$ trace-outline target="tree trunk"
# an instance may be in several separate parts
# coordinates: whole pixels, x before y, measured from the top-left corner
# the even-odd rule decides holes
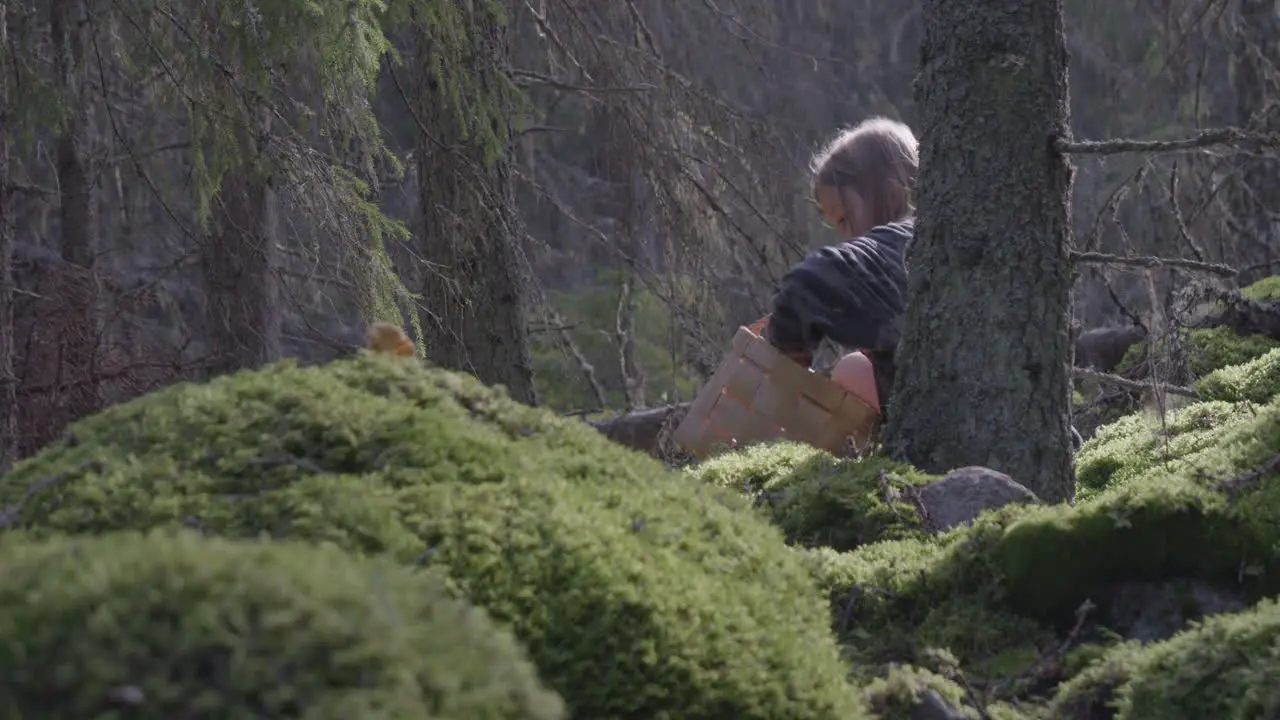
[[[527,281],[518,244],[521,236],[506,144],[510,135],[506,113],[495,131],[501,142],[496,158],[487,158],[483,141],[465,133],[448,92],[431,68],[429,38],[420,32],[417,70],[423,83],[416,105],[423,127],[417,142],[416,165],[419,187],[418,252],[424,262],[420,283],[424,348],[429,359],[439,366],[473,374],[488,385],[504,384],[513,398],[530,405],[536,402],[529,347],[526,308]],[[509,108],[509,91],[500,73],[507,51],[506,29],[489,19],[473,19],[471,26],[477,34],[473,67],[481,93],[467,102]]]
[[[1280,36],[1280,7],[1272,0],[1239,0],[1239,33],[1235,45],[1234,72],[1233,77],[1236,96],[1236,124],[1260,131],[1274,133],[1280,131],[1280,108],[1274,105],[1280,101]],[[1241,177],[1229,193],[1231,208],[1245,271],[1240,279],[1243,284],[1280,272],[1280,159],[1269,149],[1254,146],[1250,155],[1241,155]]]
[[[13,259],[14,249],[14,224],[11,215],[10,196],[10,132],[2,132],[0,136],[0,475],[6,473],[16,460],[17,446],[17,380],[15,372],[14,293]],[[9,84],[12,70],[4,52],[0,50],[0,126],[11,127],[12,122],[9,93]],[[7,36],[8,4],[0,1],[0,48],[8,47]]]
[[[1072,498],[1074,487],[1070,422],[1069,311],[1072,278],[1069,215],[1071,170],[1065,158],[1051,147],[1054,139],[1068,135],[1067,70],[1062,0],[990,0],[983,2],[922,0],[921,70],[916,89],[922,139],[917,232],[909,258],[911,302],[906,317],[886,438],[890,451],[927,471],[940,472],[971,464],[1004,471],[1050,502]]]
[[[206,289],[205,307],[211,355],[210,375],[219,375],[257,367],[280,358],[282,321],[277,273],[278,258],[275,192],[271,180],[256,163],[255,141],[248,126],[240,134],[241,149],[249,159],[223,177],[214,206],[213,231],[203,247],[202,260]]]
[[[92,174],[88,159],[92,156],[91,101],[84,92],[86,35],[90,28],[87,6],[81,1],[65,0],[50,3],[50,32],[59,98],[63,111],[62,123],[54,140],[57,176],[60,193],[61,253],[63,263],[57,278],[60,353],[59,376],[65,384],[61,391],[61,404],[75,417],[82,417],[100,409],[102,402],[96,376],[97,352],[102,334],[102,314],[97,259],[99,252],[98,232]]]

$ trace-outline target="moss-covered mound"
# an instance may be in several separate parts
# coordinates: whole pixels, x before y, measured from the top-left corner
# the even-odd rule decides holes
[[[495,627],[484,614],[449,596],[437,577],[383,562],[357,560],[339,552],[289,543],[271,544],[205,539],[191,533],[121,534],[30,543],[10,536],[0,546],[0,699],[0,717],[41,719],[247,717],[386,720],[403,718],[555,720],[564,716],[562,700],[539,685],[534,668],[510,634]]]
[[[1133,467],[1133,477],[1073,507],[1012,507],[984,515],[973,525],[937,538],[879,542],[841,554],[828,549],[805,550],[802,554],[830,597],[835,628],[853,657],[867,665],[889,662],[916,663],[933,647],[952,651],[966,670],[1001,685],[1004,696],[1057,680],[1063,669],[1037,660],[1055,649],[1076,622],[1078,609],[1093,605],[1088,622],[1108,626],[1121,622],[1127,588],[1135,584],[1192,583],[1249,601],[1280,591],[1280,487],[1274,459],[1280,455],[1280,400],[1264,406],[1205,404],[1202,413],[1238,412],[1233,421],[1221,421],[1211,442],[1189,443],[1176,463],[1154,464],[1139,450],[1117,451],[1133,465],[1118,459],[1112,471],[1123,474]]]
[[[1189,464],[1194,453],[1213,446],[1242,422],[1249,422],[1256,417],[1258,406],[1254,404],[1210,401],[1170,410],[1162,417],[1147,411],[1131,414],[1101,428],[1081,448],[1076,455],[1077,502],[1084,502],[1105,488],[1117,487],[1141,477],[1156,467],[1185,468],[1195,469]]]
[[[1280,650],[1280,603],[1268,599],[1247,612],[1215,616],[1162,642],[1145,645],[1126,643],[1113,648],[1071,681],[1062,686],[1052,704],[1050,717],[1071,720],[1078,718],[1113,717],[1117,720],[1199,720],[1203,718],[1271,718],[1280,710]]]
[[[1259,302],[1263,302],[1273,300],[1280,300],[1280,276],[1270,276],[1241,289],[1241,294],[1248,298]]]
[[[1190,370],[1197,377],[1204,377],[1218,370],[1248,362],[1280,347],[1280,341],[1261,335],[1241,335],[1231,328],[1221,326],[1212,328],[1202,328],[1183,331],[1183,346],[1187,353]]]
[[[908,499],[910,489],[934,479],[905,464],[878,457],[842,459],[808,445],[788,442],[753,445],[744,450],[720,455],[684,470],[696,480],[716,486],[734,489],[753,499],[783,531],[789,543],[810,547],[824,547],[845,550],[884,539],[896,539],[923,536],[921,517]]]
[[[0,503],[11,506],[13,526],[36,532],[78,532],[184,525],[227,536],[263,536],[333,542],[350,551],[390,553],[402,561],[442,567],[468,598],[511,626],[529,650],[545,682],[563,695],[575,718],[856,718],[863,710],[830,634],[826,607],[781,535],[733,493],[702,485],[613,443],[583,424],[521,405],[465,376],[424,369],[412,360],[368,356],[311,369],[283,363],[203,384],[171,387],[74,424],[70,438],[18,467],[0,483]]]
[[[926,664],[929,654],[939,649],[953,653],[966,670],[981,678],[999,678],[1022,672],[1030,665],[1042,647],[1052,643],[1055,637],[1052,627],[1011,610],[997,567],[985,557],[974,556],[961,538],[973,535],[974,527],[937,539],[887,541],[840,553],[823,547],[801,551],[830,601],[833,625],[858,673],[868,681],[875,668],[888,663]],[[978,522],[977,528],[985,527],[989,519]],[[1007,509],[998,514],[1018,511]]]
[[[1246,401],[1257,403],[1265,403],[1280,394],[1280,349],[1276,349],[1245,363],[1222,368],[1201,379],[1196,386],[1202,398],[1238,402]]]

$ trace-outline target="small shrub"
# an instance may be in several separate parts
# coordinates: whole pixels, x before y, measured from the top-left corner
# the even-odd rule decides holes
[[[535,670],[509,632],[496,628],[484,614],[449,596],[438,577],[382,562],[357,560],[333,549],[200,538],[191,533],[119,534],[96,538],[69,538],[35,542],[8,536],[0,550],[0,668],[0,717],[19,719],[246,717],[388,720],[411,717],[462,720],[556,720],[565,716],[560,698],[540,686]]]

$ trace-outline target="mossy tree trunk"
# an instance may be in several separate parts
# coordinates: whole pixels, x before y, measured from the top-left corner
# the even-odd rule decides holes
[[[205,307],[211,358],[210,373],[216,375],[257,367],[281,357],[281,312],[277,272],[279,264],[275,193],[270,176],[262,166],[256,149],[260,138],[265,138],[270,129],[267,120],[246,118],[237,135],[244,162],[224,175],[212,205],[211,230],[202,248],[202,263],[206,288]]]
[[[1261,131],[1280,132],[1280,70],[1280,7],[1272,0],[1239,0],[1237,41],[1234,47],[1234,72],[1237,124]],[[1242,242],[1245,265],[1254,265],[1240,280],[1247,282],[1280,272],[1280,160],[1273,151],[1265,148],[1252,148],[1253,154],[1241,157],[1241,177],[1231,188],[1232,219],[1239,225],[1235,233]]]
[[[467,30],[477,35],[464,45],[481,102],[498,105],[487,109],[494,127],[486,129],[490,144],[473,128],[467,129],[446,83],[436,73],[430,61],[433,51],[429,34],[420,30],[417,38],[419,86],[416,111],[421,123],[416,150],[419,209],[416,246],[423,263],[419,284],[426,356],[440,366],[473,374],[487,384],[504,384],[513,398],[530,405],[536,402],[527,330],[527,279],[519,246],[521,236],[508,154],[511,90],[502,70],[508,50],[507,30],[501,23],[474,17]]]
[[[16,396],[17,380],[15,372],[14,293],[13,258],[14,252],[14,226],[10,204],[11,191],[9,174],[11,137],[9,132],[0,132],[0,476],[8,471],[16,460],[17,446],[17,400]],[[10,60],[4,51],[0,49],[0,127],[12,127],[13,113],[10,104],[9,84],[12,71]],[[0,0],[0,48],[8,47],[7,29],[8,19],[8,3]]]
[[[99,247],[92,162],[93,148],[92,100],[86,91],[87,71],[86,55],[88,36],[93,27],[87,4],[82,0],[61,0],[50,3],[49,27],[56,81],[62,117],[53,142],[60,199],[61,258],[63,262],[57,277],[60,353],[58,376],[64,381],[60,393],[62,404],[76,417],[90,414],[101,408],[96,365],[102,330],[102,314],[99,270],[97,266]]]
[[[988,0],[984,2],[922,0],[921,68],[916,89],[922,139],[917,236],[909,256],[911,302],[907,313],[886,440],[891,451],[927,471],[938,472],[976,464],[1006,472],[1049,502],[1073,496],[1069,373],[1069,307],[1072,284],[1069,214],[1071,168],[1052,142],[1068,132],[1067,52],[1065,48],[1062,0]]]

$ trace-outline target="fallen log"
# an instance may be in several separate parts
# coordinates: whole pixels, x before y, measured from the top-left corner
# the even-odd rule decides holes
[[[610,418],[587,422],[608,438],[620,444],[661,459],[666,460],[681,452],[669,438],[688,410],[690,402],[632,411]]]

